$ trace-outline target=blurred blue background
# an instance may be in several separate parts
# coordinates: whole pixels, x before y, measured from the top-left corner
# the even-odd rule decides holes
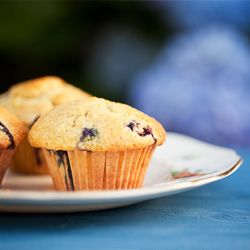
[[[28,2],[0,2],[0,48],[1,92],[6,91],[11,85],[21,81],[45,75],[56,75],[96,96],[127,103],[154,117],[162,123],[166,130],[183,133],[213,143],[231,146],[250,146],[250,1],[135,1],[125,2],[105,1],[91,2],[48,1]]]

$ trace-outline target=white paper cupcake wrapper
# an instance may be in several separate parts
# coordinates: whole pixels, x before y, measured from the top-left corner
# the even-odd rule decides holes
[[[15,172],[25,174],[31,174],[29,175],[36,174],[49,174],[49,170],[47,164],[47,163],[41,151],[41,149],[37,148],[33,148],[28,142],[26,138],[17,148],[11,164],[10,169]]]
[[[15,151],[15,149],[3,149],[5,150],[0,150],[0,186],[1,184],[3,179],[10,162]]]
[[[140,188],[142,186],[149,163],[156,146],[154,145],[142,149],[117,152],[92,152],[76,150],[77,151],[57,151],[42,149],[48,164],[53,181],[56,190],[64,191],[83,190],[114,190]]]

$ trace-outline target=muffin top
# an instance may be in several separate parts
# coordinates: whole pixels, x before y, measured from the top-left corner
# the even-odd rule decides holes
[[[50,76],[43,77],[31,80],[14,85],[5,93],[0,96],[0,104],[12,113],[16,115],[27,127],[31,126],[38,117],[50,110],[55,106],[67,101],[75,100],[90,97],[91,95],[67,83],[59,77]]]
[[[39,147],[54,150],[70,150],[105,151],[122,151],[143,148],[152,144],[161,145],[165,140],[166,132],[162,126],[153,118],[127,105],[113,102],[99,98],[94,97],[83,100],[78,100],[65,103],[58,106],[39,118],[30,130],[28,137],[30,144],[35,147]]]
[[[21,141],[25,138],[26,134],[26,129],[23,123],[14,115],[2,107],[0,105],[0,149],[13,149],[20,144]]]

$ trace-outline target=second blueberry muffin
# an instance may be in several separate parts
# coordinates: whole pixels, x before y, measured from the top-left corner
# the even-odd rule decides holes
[[[91,96],[89,94],[74,86],[65,82],[63,79],[53,76],[47,76],[34,79],[14,85],[5,93],[0,96],[0,104],[12,113],[16,115],[24,124],[28,130],[32,127],[33,123],[42,115],[49,111],[55,106],[67,101],[81,99],[89,97]],[[10,169],[16,172],[26,174],[49,174],[46,162],[42,154],[39,149],[32,148],[26,139],[22,143],[17,149],[12,162]]]
[[[25,127],[21,121],[14,115],[2,107],[0,107],[0,186],[2,181],[5,174],[7,168],[18,145],[22,142],[26,135],[26,131]]]
[[[149,162],[156,146],[162,144],[165,140],[166,133],[161,124],[151,117],[127,105],[113,102],[93,97],[86,100],[79,100],[65,103],[58,106],[43,116],[39,118],[30,131],[28,138],[30,143],[33,147],[42,148],[50,169],[55,188],[62,191],[73,190],[106,190],[138,188],[142,186]]]

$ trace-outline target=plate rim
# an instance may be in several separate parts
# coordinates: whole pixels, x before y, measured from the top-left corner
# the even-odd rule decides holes
[[[101,191],[85,191],[69,192],[47,191],[10,191],[8,194],[8,189],[0,190],[0,201],[1,205],[12,205],[16,204],[19,205],[26,204],[29,202],[34,202],[33,206],[34,205],[45,205],[49,206],[53,204],[54,205],[59,205],[66,201],[71,202],[68,204],[72,204],[72,202],[79,202],[79,201],[92,203],[95,202],[101,203],[102,202],[120,202],[128,200],[142,200],[164,196],[165,193],[183,190],[180,192],[182,192],[217,181],[226,177],[232,174],[240,167],[243,162],[243,158],[235,152],[237,157],[237,162],[233,163],[234,165],[229,167],[225,169],[225,171],[216,175],[198,179],[187,181],[180,181],[172,184],[167,182],[149,186],[144,187],[137,189],[123,190]],[[46,195],[42,196],[41,197],[41,193]]]

